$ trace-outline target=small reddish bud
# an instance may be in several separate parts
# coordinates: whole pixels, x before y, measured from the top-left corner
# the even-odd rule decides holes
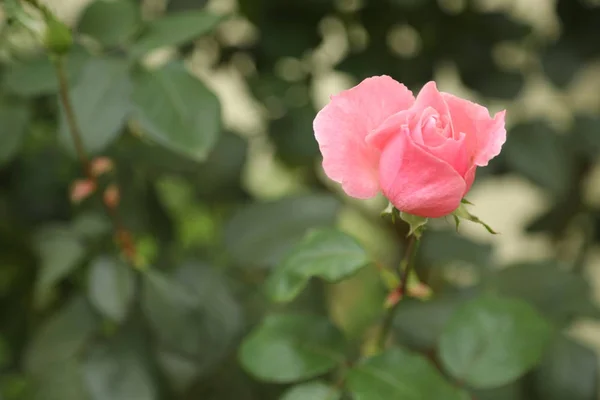
[[[108,186],[104,192],[103,199],[106,206],[112,209],[117,207],[120,201],[120,193],[118,187],[114,184],[112,184]]]
[[[90,170],[91,168],[91,173],[94,177],[98,177],[113,170],[114,168],[114,163],[110,158],[106,157],[99,157],[93,160],[92,159]]]
[[[384,306],[386,309],[390,308],[394,306],[402,299],[403,295],[402,291],[400,287],[394,289],[387,297],[385,301]]]
[[[429,299],[432,295],[432,289],[428,286],[420,282],[416,284],[408,287],[408,294],[412,297],[423,300]]]
[[[81,179],[77,180],[72,184],[70,194],[71,202],[75,204],[79,204],[80,203],[94,193],[97,187],[96,183],[94,181],[87,179]]]

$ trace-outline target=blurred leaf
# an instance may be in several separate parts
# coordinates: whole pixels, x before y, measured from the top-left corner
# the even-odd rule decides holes
[[[536,388],[539,396],[545,400],[592,400],[597,399],[598,387],[598,359],[594,351],[561,334],[554,340],[547,352],[540,367],[535,373]]]
[[[83,212],[78,214],[71,226],[73,231],[76,235],[80,235],[88,239],[94,239],[107,234],[112,231],[112,223],[106,214],[98,212]]]
[[[266,290],[272,300],[278,302],[288,302],[292,300],[301,292],[312,277],[318,277],[330,283],[335,283],[350,277],[363,267],[369,263],[369,258],[367,253],[355,239],[339,231],[329,229],[310,232],[300,243],[293,248],[280,266],[276,269],[267,282]]]
[[[514,171],[521,174],[536,184],[547,190],[556,197],[563,198],[569,189],[573,173],[571,154],[568,143],[545,123],[537,121],[520,124],[511,130],[506,143],[504,151],[507,163]]]
[[[532,398],[524,396],[524,391],[521,381],[518,381],[501,387],[490,389],[481,389],[472,391],[473,398],[479,400],[529,400]],[[545,398],[542,400],[546,400]]]
[[[303,107],[290,109],[284,116],[271,122],[269,129],[269,135],[275,146],[277,151],[277,155],[286,163],[293,166],[299,166],[310,165],[320,154],[318,144],[314,137],[312,125],[316,113],[311,104]]]
[[[113,258],[107,257],[100,257],[93,261],[90,267],[88,277],[88,292],[91,303],[103,314],[107,317],[115,321],[120,322],[124,320],[126,316],[134,296],[134,276],[133,272],[128,265]]]
[[[541,56],[542,66],[546,75],[552,83],[562,88],[568,85],[579,70],[584,62],[576,48],[566,41],[561,40],[544,51]]]
[[[81,132],[84,148],[90,153],[97,153],[102,151],[112,143],[118,136],[130,110],[131,83],[129,77],[129,68],[126,62],[118,59],[106,58],[94,58],[87,63],[77,83],[71,90],[71,99],[79,128]],[[63,144],[74,153],[74,146],[70,130],[63,109],[60,120],[60,139]]]
[[[160,144],[174,151],[197,161],[204,161],[217,142],[221,128],[221,110],[218,98],[199,80],[188,72],[181,64],[169,64],[161,69],[152,71],[141,71],[136,77],[133,98],[135,105],[135,116],[138,120],[145,134]]]
[[[394,325],[395,330],[410,346],[423,351],[431,350],[436,347],[440,337],[447,322],[457,308],[466,300],[458,296],[452,296],[444,295],[427,301],[423,301],[408,299],[400,303],[396,312],[394,320]]]
[[[152,376],[150,376],[144,365],[143,360],[136,356],[129,344],[118,338],[110,344],[103,344],[94,346],[85,359],[83,370],[86,384],[91,400],[149,400],[158,399]]]
[[[288,383],[311,378],[321,375],[332,369],[344,361],[345,340],[341,333],[326,318],[310,315],[279,314],[267,316],[263,321],[245,340],[240,349],[240,361],[242,365],[250,374],[263,381],[282,383]]]
[[[348,389],[356,400],[384,400],[395,399],[410,400],[433,399],[456,400],[468,400],[469,396],[463,391],[452,386],[441,377],[432,364],[421,356],[400,348],[392,348],[379,355],[362,361],[351,369],[347,377],[347,385]]]
[[[441,266],[456,261],[461,261],[482,269],[489,267],[491,263],[492,251],[492,247],[488,244],[478,243],[458,234],[454,231],[446,230],[427,230],[423,235],[419,253],[418,252],[417,261],[420,265]]]
[[[322,194],[313,194],[294,197],[288,197],[275,201],[251,204],[239,209],[233,216],[225,227],[225,244],[228,252],[237,264],[244,267],[272,267],[278,263],[289,249],[300,240],[309,229],[329,226],[334,223],[339,207],[338,201],[333,197]]]
[[[131,52],[134,57],[140,57],[152,50],[160,47],[171,46],[185,43],[211,31],[222,21],[223,16],[210,13],[203,10],[196,11],[188,11],[169,14],[153,21],[149,22],[144,32],[141,37],[131,48]]]
[[[84,11],[78,24],[78,29],[80,33],[90,36],[97,40],[102,44],[106,46],[116,46],[126,43],[138,30],[141,26],[141,18],[139,6],[130,0],[96,0],[89,5]]]
[[[11,102],[5,101],[0,102],[0,166],[12,160],[17,154],[25,137],[27,127],[30,122],[30,109],[26,103],[12,100]]]
[[[176,277],[170,278],[155,271],[149,271],[144,274],[142,304],[144,312],[159,340],[159,362],[173,386],[181,390],[195,377],[209,371],[222,360],[238,337],[242,322],[241,310],[221,276],[210,268],[201,264],[189,263],[178,269]],[[183,379],[179,374],[183,367],[190,379]]]
[[[311,382],[303,383],[292,387],[284,393],[280,400],[337,400],[341,399],[341,394],[339,390],[325,383],[318,381],[313,381]]]
[[[578,146],[578,150],[582,153],[588,155],[593,160],[597,159],[600,152],[600,117],[593,115],[579,115],[575,117],[575,123],[572,130],[572,135],[570,136]]]
[[[581,306],[589,302],[589,288],[583,277],[569,272],[553,261],[517,264],[498,271],[493,275],[489,277],[489,285],[490,289],[508,297],[515,297],[529,302],[536,307],[539,312],[549,319],[560,324],[568,322],[577,312]]]
[[[74,359],[67,359],[54,365],[50,368],[43,370],[35,377],[34,384],[35,386],[33,400],[91,400],[84,387],[82,373],[80,364]]]
[[[25,60],[11,64],[6,73],[2,77],[2,83],[9,93],[25,97],[30,97],[53,94],[58,91],[58,81],[55,69],[47,55],[43,55],[38,57]],[[80,72],[84,64],[89,57],[81,48],[75,48],[66,59],[67,74],[69,82],[73,82]]]
[[[536,313],[534,309],[526,303],[518,300],[486,296],[468,302],[461,306],[448,321],[440,340],[440,358],[447,371],[457,379],[475,388],[492,388],[501,386],[521,376],[539,362],[548,342],[551,332],[550,325]]]
[[[40,260],[40,269],[39,274],[36,280],[36,301],[38,305],[43,306],[47,302],[50,291],[56,284],[71,273],[79,264],[83,259],[85,255],[86,249],[75,234],[68,228],[58,225],[49,225],[38,231],[34,239],[35,248]]]
[[[82,351],[87,341],[96,328],[97,319],[89,305],[81,298],[76,298],[63,307],[60,311],[53,315],[36,333],[29,345],[25,357],[25,367],[28,372],[35,374],[42,374],[46,371],[50,371],[67,363]]]

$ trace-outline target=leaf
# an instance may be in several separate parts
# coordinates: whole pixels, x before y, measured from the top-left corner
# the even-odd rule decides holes
[[[311,232],[297,245],[291,251],[280,266],[276,269],[267,282],[266,289],[269,296],[275,302],[288,302],[294,299],[305,287],[311,277],[318,277],[330,283],[335,283],[350,277],[363,267],[369,263],[369,257],[363,247],[353,238],[339,231],[329,229]]]
[[[456,261],[460,261],[479,268],[484,269],[491,265],[492,259],[492,246],[476,242],[466,238],[452,231],[446,230],[439,231],[433,230],[429,230],[424,233],[421,241],[420,250],[417,256],[417,261],[418,265],[435,267],[442,266]]]
[[[452,386],[442,378],[432,365],[423,357],[399,348],[391,348],[380,355],[364,360],[350,370],[347,377],[347,387],[355,400],[386,400],[393,399],[412,400],[433,399],[456,400],[468,400],[469,396],[464,392]]]
[[[74,357],[80,352],[95,329],[97,324],[97,320],[91,308],[82,298],[76,298],[70,302],[48,320],[37,332],[29,344],[25,354],[25,367],[28,372],[35,374],[40,374],[63,364]]]
[[[282,396],[280,400],[337,400],[341,399],[341,393],[338,389],[320,381],[312,381],[294,386],[285,392]]]
[[[85,150],[90,153],[100,153],[116,140],[131,109],[130,98],[132,87],[129,77],[129,67],[125,61],[114,58],[94,58],[87,62],[78,81],[72,88],[70,92],[75,115],[81,133],[81,137]],[[70,130],[64,112],[61,107],[61,112],[59,134],[61,142],[74,154],[75,150]]]
[[[542,262],[515,264],[498,271],[493,275],[489,277],[489,289],[495,291],[503,296],[519,298],[527,301],[536,307],[538,311],[547,318],[559,324],[566,324],[573,316],[577,315],[581,305],[589,302],[590,290],[584,278],[574,274],[562,268],[554,261],[544,261]]]
[[[172,63],[157,70],[151,71],[142,71],[135,77],[133,98],[136,117],[142,128],[144,133],[161,145],[173,151],[197,161],[204,161],[217,142],[221,128],[221,108],[218,98],[199,80],[188,72],[182,65]]]
[[[92,37],[105,46],[109,47],[124,44],[138,31],[141,26],[141,16],[139,10],[139,6],[130,0],[96,0],[89,5],[84,11],[78,24],[78,28],[79,32]]]
[[[475,388],[491,388],[498,387],[513,381],[538,364],[549,340],[551,332],[550,325],[528,304],[519,300],[485,296],[468,302],[460,307],[454,314],[446,326],[440,340],[440,358],[447,371],[455,378]]]
[[[573,166],[571,154],[568,146],[563,137],[559,135],[544,122],[529,122],[514,127],[510,132],[504,150],[506,161],[511,168],[546,190],[558,198],[563,198],[569,189],[573,173]]]
[[[189,11],[172,13],[148,23],[147,27],[141,37],[131,48],[131,54],[135,57],[140,57],[152,50],[161,47],[178,45],[192,40],[213,30],[222,20],[222,16],[213,14],[203,10],[197,11]]]
[[[34,390],[33,400],[91,400],[85,390],[81,368],[79,363],[74,359],[68,359],[45,370],[36,375],[33,380]]]
[[[46,54],[42,56],[20,61],[11,65],[3,76],[2,83],[9,93],[24,97],[33,97],[53,94],[58,92],[58,81],[56,72],[54,66]],[[66,59],[67,75],[69,82],[73,82],[80,72],[85,62],[90,57],[80,48],[75,48]]]
[[[326,318],[310,315],[279,314],[267,316],[263,321],[244,341],[240,349],[240,361],[243,367],[253,376],[264,381],[280,383],[288,383],[315,377],[325,373],[337,366],[344,360],[345,341],[342,335]]]
[[[179,268],[175,277],[169,277],[155,271],[144,273],[142,299],[142,308],[159,342],[159,361],[167,376],[175,387],[182,390],[196,376],[207,373],[219,363],[234,344],[242,326],[241,310],[221,276],[207,266],[195,263],[188,263]],[[181,380],[179,374],[182,365],[190,376],[189,380]],[[195,370],[192,374],[189,370],[192,365]]]
[[[98,345],[91,349],[85,360],[83,369],[86,385],[92,400],[152,400],[158,398],[152,377],[146,369],[142,359],[136,356],[132,349],[121,340],[113,343]]]
[[[225,226],[225,243],[227,251],[239,266],[250,267],[271,267],[280,262],[289,249],[301,239],[309,229],[329,226],[334,223],[339,207],[338,200],[328,195],[317,194],[284,198],[276,201],[255,203],[239,209]]]
[[[569,337],[561,335],[557,337],[549,348],[539,368],[535,373],[534,377],[539,398],[546,400],[592,400],[597,399],[598,387],[598,358],[594,351],[589,348],[578,343]]]
[[[29,107],[26,103],[17,101],[2,101],[0,104],[0,166],[12,160],[18,152],[25,137],[26,131],[31,115]]]
[[[47,226],[37,232],[34,238],[34,245],[40,261],[40,270],[36,279],[35,292],[37,305],[43,306],[47,302],[49,294],[53,287],[60,281],[69,275],[80,263],[84,258],[86,249],[75,234],[68,228],[58,225]]]
[[[91,303],[103,314],[107,317],[117,322],[124,321],[134,296],[134,275],[129,266],[113,258],[105,257],[99,257],[91,264],[88,276],[88,293]]]
[[[88,239],[97,239],[97,238],[107,234],[112,230],[112,225],[109,217],[105,213],[90,211],[81,213],[73,220],[71,227],[74,233]]]

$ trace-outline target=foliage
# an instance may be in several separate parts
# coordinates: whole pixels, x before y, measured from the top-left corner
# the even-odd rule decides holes
[[[73,47],[61,22],[35,13],[35,1],[6,0],[0,4],[10,18],[0,28],[0,400],[87,400],[178,399],[239,400],[445,399],[590,400],[598,398],[598,359],[593,350],[567,334],[578,319],[600,317],[583,270],[591,247],[600,240],[600,209],[586,200],[587,183],[600,153],[600,110],[567,109],[571,120],[563,126],[528,116],[517,100],[532,76],[549,80],[556,92],[568,92],[587,63],[599,59],[600,7],[583,0],[557,0],[555,11],[563,30],[554,40],[502,10],[483,11],[476,1],[392,0],[238,0],[228,13],[203,1],[169,0],[159,9],[142,0],[92,0],[73,23]],[[394,310],[391,338],[380,349],[375,340],[384,318],[394,267],[407,243],[407,226],[379,217],[380,209],[346,199],[321,178],[318,149],[310,126],[320,104],[313,92],[331,70],[355,82],[370,75],[388,74],[416,90],[450,62],[462,83],[482,100],[508,105],[511,127],[504,153],[479,175],[476,185],[492,176],[519,175],[541,191],[549,204],[545,213],[529,223],[526,233],[548,235],[558,250],[543,261],[498,266],[491,246],[478,243],[441,226],[425,230],[416,263],[417,274],[434,290],[432,299],[403,298]],[[260,129],[243,129],[236,106],[228,106],[215,77],[221,73],[235,77],[260,110]],[[55,33],[38,39],[10,13],[25,10],[36,23],[51,22]],[[446,278],[456,264],[468,267],[474,282],[466,287]],[[513,65],[496,50],[508,45],[528,54],[522,65]],[[558,248],[574,231],[583,233],[577,251],[565,258]],[[66,88],[82,144],[79,149],[63,96]],[[80,199],[72,197],[75,181],[92,183]],[[113,166],[100,173],[89,167],[106,160]],[[279,179],[264,163],[272,152]],[[68,50],[62,65],[54,56]]]

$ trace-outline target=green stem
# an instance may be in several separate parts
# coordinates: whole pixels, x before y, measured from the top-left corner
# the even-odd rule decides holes
[[[411,235],[402,261],[400,265],[399,274],[401,278],[398,290],[402,297],[406,296],[409,278],[411,270],[414,269],[415,259],[420,242],[416,236]],[[396,312],[399,306],[400,302],[399,300],[397,303],[388,310],[384,320],[382,328],[380,331],[377,343],[378,349],[383,350],[390,334]]]

